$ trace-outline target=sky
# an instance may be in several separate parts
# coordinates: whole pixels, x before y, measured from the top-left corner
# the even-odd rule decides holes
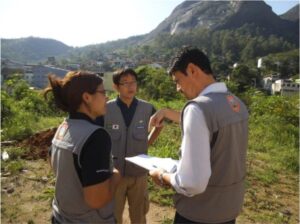
[[[0,0],[0,38],[20,38],[29,36],[55,39],[73,47],[78,47],[126,38],[132,36],[145,34],[156,28],[163,20],[169,16],[175,7],[185,0]],[[272,7],[272,9],[276,14],[281,15],[297,4],[300,0],[266,0],[265,2]]]

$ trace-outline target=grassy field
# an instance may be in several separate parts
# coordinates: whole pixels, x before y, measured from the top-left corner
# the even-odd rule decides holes
[[[246,194],[242,214],[238,219],[238,223],[299,223],[299,178],[298,174],[299,168],[299,99],[257,95],[253,94],[244,99],[247,103],[250,111],[249,128],[249,145],[247,158]],[[8,151],[10,159],[1,163],[1,181],[2,185],[1,218],[2,223],[43,223],[48,220],[51,209],[50,202],[53,195],[54,179],[46,161],[27,161],[20,158],[27,149],[15,147],[2,147],[2,151]],[[163,131],[157,141],[149,150],[149,154],[156,156],[178,158],[178,150],[180,146],[181,133],[178,125],[166,121]],[[18,115],[17,109],[11,111],[19,116],[14,119],[10,119],[10,125],[3,128],[5,136],[18,136],[24,132],[22,128],[27,128],[29,133],[58,125],[63,117],[36,117],[31,120],[29,116],[22,118],[22,114]],[[173,204],[172,200],[173,190],[160,188],[156,186],[149,180],[150,197],[152,202],[170,208]],[[152,101],[157,109],[168,107],[180,110],[185,103],[181,100],[175,101]],[[171,223],[171,218],[162,218],[162,223]]]
[[[299,180],[298,173],[289,171],[276,162],[276,155],[268,152],[258,152],[251,150],[248,151],[246,184],[247,188],[243,210],[238,220],[239,223],[299,223],[299,201],[298,186]],[[50,205],[54,190],[54,178],[47,161],[43,160],[28,161],[20,158],[23,153],[28,150],[23,148],[13,147],[2,147],[2,151],[7,151],[11,158],[7,161],[2,161],[1,168],[1,180],[2,186],[1,199],[1,223],[47,223],[49,219],[51,211]],[[149,152],[153,155],[177,158],[177,149],[179,148],[180,136],[180,132],[176,125],[167,123],[162,134]],[[173,204],[172,200],[173,190],[156,187],[149,177],[149,185],[150,199],[154,203],[167,208],[171,208]],[[154,223],[172,223],[172,219],[161,214],[160,222]]]

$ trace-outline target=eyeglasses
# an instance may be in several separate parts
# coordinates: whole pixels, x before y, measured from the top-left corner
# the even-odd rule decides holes
[[[135,81],[131,82],[119,83],[119,85],[126,87],[128,87],[133,86],[137,84],[137,81]]]
[[[103,94],[105,97],[106,94],[106,90],[96,90],[95,93],[97,92]]]

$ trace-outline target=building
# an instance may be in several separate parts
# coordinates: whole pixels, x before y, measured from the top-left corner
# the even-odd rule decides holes
[[[280,80],[276,80],[273,84],[272,82],[271,90],[271,94],[273,95],[275,94],[283,96],[288,96],[297,95],[299,94],[299,90],[300,84],[292,81],[293,80],[288,80],[278,79]]]
[[[48,74],[52,73],[59,77],[63,78],[65,75],[69,70],[63,69],[45,65],[37,65],[32,67],[32,74],[31,81],[29,84],[34,87],[41,88],[45,88],[48,84]]]
[[[262,79],[261,81],[261,85],[263,89],[268,91],[270,94],[272,89],[272,84],[275,83],[276,80],[279,80],[279,76],[277,75],[272,75],[268,76]]]
[[[18,62],[8,59],[1,59],[1,84],[12,75],[18,73],[18,74],[22,74],[24,79],[27,81],[30,86],[37,88],[45,88],[48,84],[48,77],[47,77],[49,73],[53,73],[59,77],[64,77],[65,75],[69,70],[58,68],[48,65],[26,64]]]

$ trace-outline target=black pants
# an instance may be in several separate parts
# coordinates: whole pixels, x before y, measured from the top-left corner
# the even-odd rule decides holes
[[[178,212],[176,212],[173,224],[183,224],[192,223],[203,224],[207,224],[209,223],[196,222],[189,220],[180,215]],[[235,224],[235,219],[230,221],[222,223],[216,223],[219,224]]]
[[[60,224],[60,222],[58,222],[58,219],[57,221],[53,215],[51,217],[51,224]]]

